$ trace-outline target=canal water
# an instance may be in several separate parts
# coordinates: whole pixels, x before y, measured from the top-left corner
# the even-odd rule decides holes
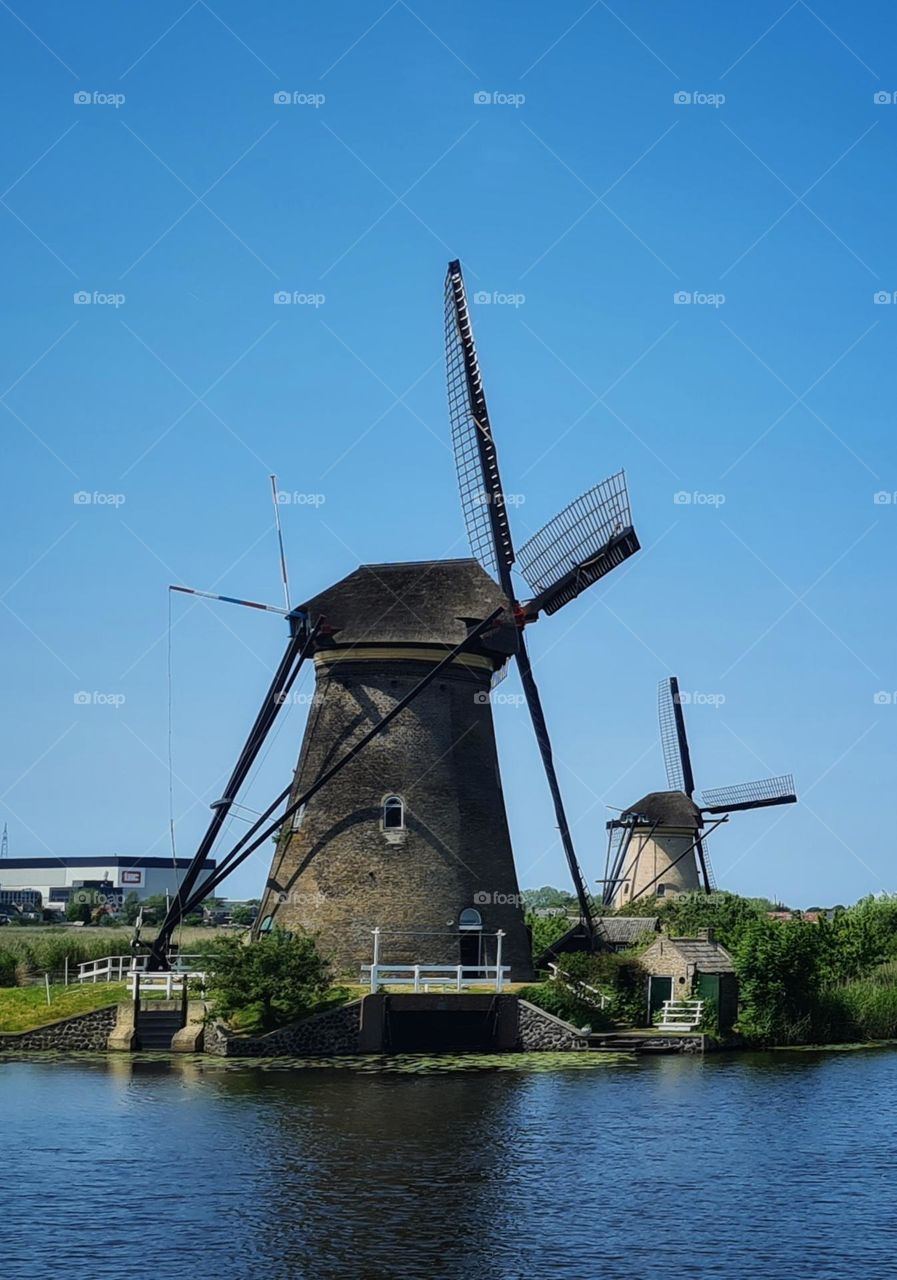
[[[531,1280],[665,1277],[761,1277],[765,1280],[893,1276],[897,1267],[897,1050],[865,1050],[633,1059],[556,1055],[469,1059],[345,1060],[336,1065],[86,1055],[0,1062],[0,1273],[4,1280],[164,1277],[293,1280],[433,1280]]]

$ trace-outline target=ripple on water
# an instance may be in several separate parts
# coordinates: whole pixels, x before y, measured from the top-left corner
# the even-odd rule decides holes
[[[763,1276],[765,1280],[890,1274],[897,1212],[893,1180],[897,1143],[890,1117],[897,1084],[897,1053],[803,1053],[646,1058],[592,1054],[249,1060],[163,1055],[37,1055],[31,1060],[6,1058],[0,1067],[0,1199],[0,1274],[7,1280],[39,1275],[140,1280],[149,1268],[198,1280],[251,1276],[282,1280],[458,1277],[462,1280],[586,1280],[674,1272],[687,1280]]]

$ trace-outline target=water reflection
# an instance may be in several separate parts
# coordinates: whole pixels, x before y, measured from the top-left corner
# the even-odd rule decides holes
[[[758,1276],[786,1279],[806,1274],[841,1277],[849,1270],[885,1276],[893,1249],[895,1135],[890,1115],[897,1076],[897,1053],[779,1054],[657,1059],[484,1059],[454,1071],[449,1060],[368,1060],[306,1067],[159,1056],[78,1058],[0,1063],[0,1198],[16,1209],[0,1221],[0,1274],[11,1280],[38,1275],[135,1279],[149,1267],[190,1277],[357,1278],[458,1276],[468,1280],[644,1276],[674,1261],[679,1277]]]

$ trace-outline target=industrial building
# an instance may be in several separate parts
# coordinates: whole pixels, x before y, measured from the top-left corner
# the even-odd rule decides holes
[[[110,855],[106,856],[7,857],[0,860],[0,891],[4,896],[24,890],[39,891],[44,908],[64,912],[73,894],[79,889],[90,889],[109,896],[109,907],[119,906],[130,893],[135,893],[140,900],[160,894],[175,895],[191,859],[175,859],[163,857]],[[202,866],[209,873],[217,868],[215,860],[207,860]]]

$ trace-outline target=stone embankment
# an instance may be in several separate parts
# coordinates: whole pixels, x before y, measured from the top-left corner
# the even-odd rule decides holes
[[[42,1050],[96,1051],[106,1049],[110,1035],[116,1023],[117,1006],[113,1004],[87,1013],[73,1016],[29,1031],[0,1034],[0,1052]]]

